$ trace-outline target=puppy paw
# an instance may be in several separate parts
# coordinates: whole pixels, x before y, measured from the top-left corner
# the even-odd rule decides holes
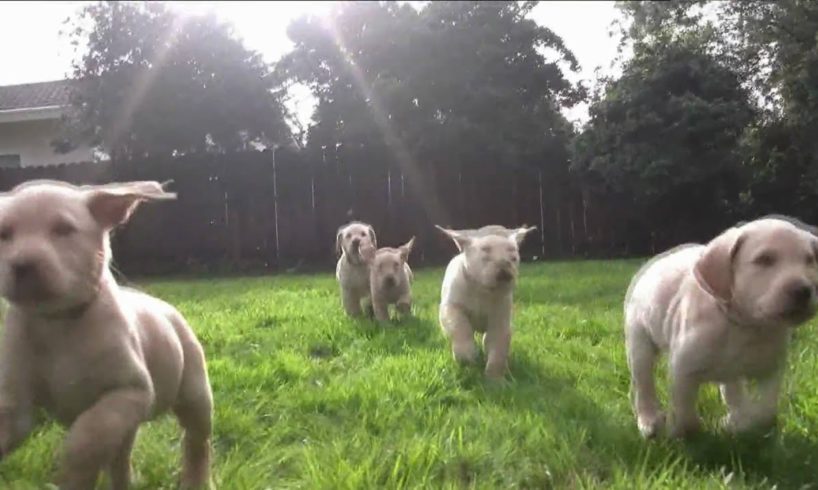
[[[652,416],[639,416],[637,422],[639,431],[642,437],[646,439],[652,439],[658,437],[665,429],[666,418],[664,414],[660,412]]]
[[[495,380],[499,380],[504,379],[507,368],[505,364],[496,364],[492,365],[490,364],[486,366],[485,373],[486,378]]]
[[[702,428],[700,418],[697,417],[688,419],[675,421],[670,430],[670,437],[678,439],[686,438],[701,432]]]
[[[476,363],[478,355],[476,348],[475,349],[473,345],[469,348],[463,347],[459,348],[457,347],[453,347],[453,356],[456,362],[460,364],[472,364]]]
[[[765,432],[775,428],[777,424],[777,417],[774,415],[752,417],[744,414],[728,413],[722,420],[721,425],[724,430],[730,434],[737,435],[754,432]]]
[[[723,417],[721,421],[721,426],[727,433],[736,434],[746,432],[750,427],[750,423],[749,418],[737,413],[729,413]]]
[[[411,305],[410,303],[398,303],[396,307],[396,308],[398,312],[402,317],[407,318],[412,316]]]

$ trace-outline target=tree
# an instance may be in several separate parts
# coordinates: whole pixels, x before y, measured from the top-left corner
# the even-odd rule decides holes
[[[747,77],[756,92],[764,98],[765,118],[747,134],[745,149],[746,160],[754,171],[754,179],[749,193],[756,212],[773,212],[790,213],[812,222],[818,221],[818,142],[815,137],[818,131],[818,53],[815,48],[818,31],[818,3],[795,0],[785,0],[778,2],[754,2],[723,6],[723,39],[728,41],[745,68]]]
[[[625,64],[621,78],[609,82],[590,108],[591,120],[575,142],[573,169],[580,174],[585,182],[602,192],[627,196],[631,206],[631,217],[639,217],[645,227],[666,236],[672,242],[680,239],[703,238],[725,224],[726,216],[740,199],[742,171],[739,148],[745,129],[754,117],[753,108],[738,76],[709,52],[701,37],[691,34],[674,38],[658,37],[661,42],[636,43],[633,58]]]
[[[567,146],[573,130],[558,111],[583,99],[585,91],[566,80],[563,69],[578,70],[578,63],[559,37],[525,17],[536,2],[431,2],[418,11],[406,4],[361,2],[340,5],[329,23],[313,17],[302,18],[292,24],[288,32],[296,47],[278,64],[280,78],[308,84],[319,101],[309,134],[309,146],[401,144],[420,161],[439,166],[455,161],[468,162],[497,161],[512,165],[542,166],[553,161],[567,168]],[[545,58],[543,50],[553,51],[554,59]]]
[[[818,33],[818,3],[798,0],[783,0],[775,2],[717,2],[709,1],[637,2],[622,2],[621,7],[632,21],[626,35],[635,42],[644,42],[663,32],[681,32],[698,28],[703,24],[701,11],[708,8],[716,22],[707,22],[713,34],[708,40],[708,47],[737,73],[759,108],[759,117],[747,129],[741,149],[743,158],[752,178],[746,191],[748,208],[744,211],[749,215],[775,212],[795,214],[807,220],[818,221],[818,143],[814,137],[818,128],[818,59],[815,49],[815,40]]]
[[[291,135],[279,94],[273,91],[273,81],[260,55],[245,48],[228,27],[211,16],[184,17],[166,8],[161,3],[101,2],[87,6],[72,20],[69,35],[75,48],[84,47],[74,60],[74,75],[78,81],[71,136],[89,138],[116,159],[150,155],[170,155],[210,151],[232,151],[290,141]]]

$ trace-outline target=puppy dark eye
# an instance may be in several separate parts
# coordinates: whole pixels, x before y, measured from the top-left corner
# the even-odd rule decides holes
[[[76,232],[76,227],[72,224],[68,222],[64,221],[59,221],[53,226],[52,231],[53,234],[60,237],[65,237],[70,235]]]
[[[807,255],[806,260],[806,264],[809,265],[815,265],[816,263],[816,257],[813,255]]]
[[[776,259],[774,255],[767,253],[763,253],[755,258],[753,261],[754,264],[763,267],[770,267],[774,265],[776,261]]]
[[[4,226],[0,228],[0,241],[5,242],[6,242],[10,241],[13,237],[13,229],[9,226]]]

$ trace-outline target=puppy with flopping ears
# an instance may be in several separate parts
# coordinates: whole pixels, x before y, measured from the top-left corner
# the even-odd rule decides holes
[[[451,342],[453,355],[458,362],[471,363],[476,362],[477,352],[474,340],[475,331],[483,333],[483,343],[487,358],[485,373],[488,377],[497,378],[505,375],[512,331],[513,292],[517,281],[519,261],[519,246],[527,234],[537,228],[523,227],[511,230],[495,224],[476,230],[451,230],[435,226],[454,241],[461,253],[450,261],[443,278],[439,316],[441,327]]]
[[[628,362],[631,373],[632,399],[639,430],[644,437],[656,436],[666,423],[656,393],[653,370],[660,351],[668,351],[671,382],[671,435],[682,436],[698,430],[700,423],[696,410],[697,393],[701,383],[717,382],[728,411],[724,424],[729,431],[736,432],[774,423],[777,416],[779,394],[791,329],[811,319],[816,312],[816,295],[818,238],[791,219],[760,219],[729,229],[706,245],[689,245],[674,249],[653,259],[638,272],[632,281],[625,298],[625,331]],[[752,381],[758,383],[755,401],[748,390]]]
[[[362,249],[362,253],[369,267],[370,277],[371,299],[375,317],[379,322],[384,323],[389,321],[389,305],[394,304],[398,312],[405,317],[410,315],[412,302],[411,287],[413,276],[411,269],[408,263],[408,257],[411,252],[415,239],[413,236],[407,243],[397,248],[384,247],[377,250],[373,247],[367,246]]]
[[[61,456],[59,483],[61,489],[93,489],[101,471],[108,471],[112,488],[127,489],[130,476],[130,454],[139,425],[155,416],[171,409],[184,429],[182,487],[203,488],[209,479],[212,398],[203,352],[197,338],[181,314],[170,305],[145,294],[118,286],[110,270],[109,231],[126,221],[140,202],[175,198],[154,181],[80,187],[46,180],[24,184],[0,196],[0,293],[10,303],[0,344],[0,459],[10,454],[33,430],[35,409],[42,408],[68,428]]]
[[[370,225],[359,222],[352,222],[339,228],[336,237],[336,253],[340,254],[336,269],[336,277],[339,283],[343,308],[350,317],[362,317],[362,301],[370,299],[370,276],[369,265],[362,255],[361,251],[368,248],[377,249],[377,240],[374,228]],[[371,303],[366,306],[371,311]]]

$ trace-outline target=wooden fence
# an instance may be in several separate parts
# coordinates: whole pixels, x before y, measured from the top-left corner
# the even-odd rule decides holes
[[[179,200],[143,206],[126,226],[117,231],[113,244],[117,266],[127,274],[192,272],[210,270],[258,271],[326,267],[334,262],[333,247],[337,227],[355,218],[375,225],[380,246],[395,246],[417,236],[411,263],[440,263],[453,255],[455,248],[434,229],[433,224],[463,228],[478,227],[485,224],[536,225],[539,231],[530,235],[522,251],[525,258],[559,258],[594,252],[602,242],[608,255],[616,246],[608,214],[616,211],[602,207],[589,214],[588,201],[578,193],[563,189],[556,193],[539,171],[484,165],[466,168],[456,164],[429,172],[408,172],[389,159],[344,149],[312,158],[287,150],[272,152],[200,155],[170,159],[152,159],[122,163],[81,163],[56,166],[0,170],[0,191],[32,179],[53,179],[82,184],[135,180],[174,180],[171,189],[179,194]]]

